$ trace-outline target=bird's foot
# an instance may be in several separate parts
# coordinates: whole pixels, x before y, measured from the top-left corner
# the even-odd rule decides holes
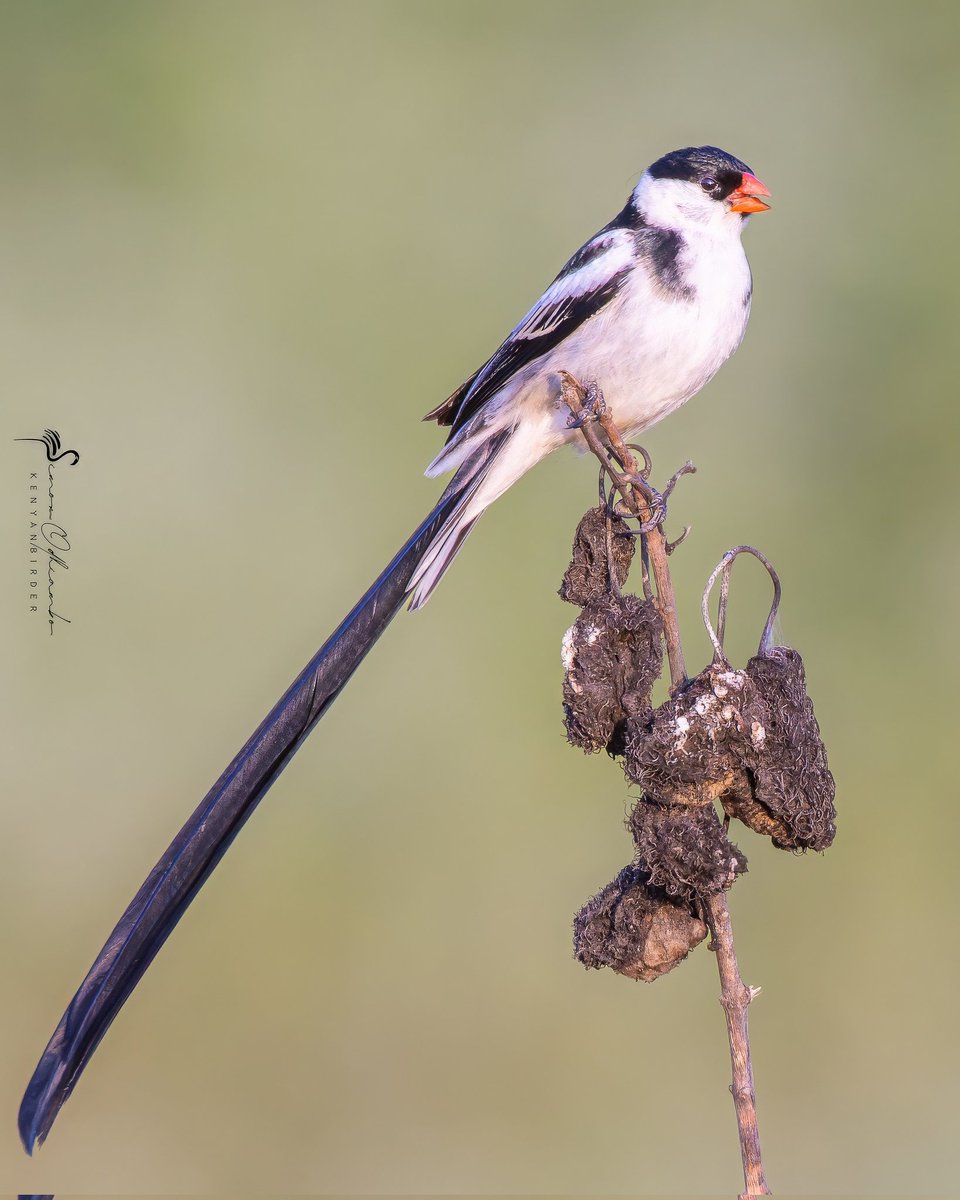
[[[667,516],[667,502],[680,478],[696,471],[695,466],[689,461],[679,468],[668,481],[662,493],[652,486],[649,481],[650,463],[649,455],[642,447],[631,444],[629,448],[640,452],[644,458],[644,468],[640,473],[626,472],[623,478],[644,497],[650,511],[650,516],[642,522],[637,532],[644,533],[663,526]],[[679,538],[672,543],[667,542],[667,554],[671,553],[684,539],[689,531],[689,527],[685,527]]]
[[[578,414],[571,413],[567,421],[567,427],[573,430],[582,429],[586,424],[598,421],[606,414],[607,406],[599,387],[594,381],[586,385],[585,392]]]

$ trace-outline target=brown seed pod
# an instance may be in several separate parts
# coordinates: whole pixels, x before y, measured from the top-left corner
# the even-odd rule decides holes
[[[711,803],[731,789],[746,784],[745,764],[748,759],[753,732],[741,713],[753,692],[753,684],[745,672],[735,670],[725,664],[713,664],[688,683],[682,691],[644,719],[626,722],[624,770],[628,778],[642,787],[648,798],[663,804],[706,805]]]
[[[625,583],[636,548],[627,524],[621,517],[609,514],[607,508],[602,505],[588,511],[581,520],[575,535],[571,561],[565,573],[559,593],[561,599],[582,607],[611,591],[618,591]]]
[[[835,783],[827,764],[827,758],[811,700],[807,694],[804,668],[800,654],[789,647],[778,645],[752,658],[745,669],[753,685],[753,696],[745,713],[747,720],[764,731],[755,746],[752,766],[753,802],[750,806],[737,805],[735,797],[726,810],[760,832],[769,832],[778,848],[826,850],[832,843],[836,834]],[[758,827],[774,822],[776,829]]]
[[[564,638],[562,652],[565,669],[563,688],[564,715],[568,741],[589,754],[605,748],[612,754],[623,753],[623,725],[628,717],[644,718],[649,713],[651,690],[663,667],[663,623],[653,603],[635,596],[606,592],[589,602]]]
[[[608,967],[630,978],[649,982],[670,971],[707,935],[707,928],[688,903],[668,899],[661,890],[651,887],[642,868],[631,864],[585,906],[574,919],[574,946],[576,958],[588,968]]]
[[[652,886],[662,889],[671,897],[691,900],[720,892],[731,887],[737,876],[747,870],[747,859],[727,838],[713,806],[691,807],[666,807],[641,798],[632,811],[628,822],[637,850],[637,864],[645,871]]]

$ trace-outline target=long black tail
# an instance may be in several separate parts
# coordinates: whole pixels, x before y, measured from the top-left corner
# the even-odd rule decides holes
[[[412,575],[422,557],[476,481],[477,460],[458,474],[433,510],[333,634],[318,651],[219,778],[160,859],[117,924],[60,1021],[28,1085],[19,1112],[19,1134],[28,1153],[44,1141],[56,1117],[108,1027],[179,920],[249,816],[402,605]]]

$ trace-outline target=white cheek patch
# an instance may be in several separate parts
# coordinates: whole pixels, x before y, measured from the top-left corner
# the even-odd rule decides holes
[[[680,222],[704,224],[726,215],[724,206],[708,195],[694,182],[669,179],[655,179],[645,172],[635,191],[636,202],[646,220],[652,225],[675,229]]]

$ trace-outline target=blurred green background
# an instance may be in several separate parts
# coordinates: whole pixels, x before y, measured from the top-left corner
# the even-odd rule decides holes
[[[67,1000],[148,868],[254,725],[430,506],[438,487],[420,476],[440,437],[418,420],[484,359],[571,252],[620,208],[642,168],[668,148],[713,141],[747,160],[774,193],[775,209],[745,233],[755,277],[754,315],[743,349],[700,398],[646,437],[661,480],[689,456],[700,469],[676,491],[671,526],[694,526],[674,565],[691,668],[708,658],[697,609],[704,578],[727,547],[749,540],[772,557],[784,578],[783,638],[801,650],[838,783],[839,837],[827,856],[789,857],[741,830],[751,869],[731,896],[742,971],[764,993],[750,1014],[767,1174],[777,1193],[952,1192],[958,1175],[956,806],[957,498],[957,7],[932,3],[191,3],[30,2],[0,5],[2,478],[3,836],[0,851],[0,1186],[32,1192],[391,1192],[734,1193],[741,1181],[715,964],[705,948],[655,986],[581,969],[571,958],[571,914],[629,859],[628,791],[617,765],[566,748],[561,729],[559,641],[575,612],[555,597],[577,518],[596,496],[592,462],[557,454],[490,512],[424,615],[400,618],[257,813],[112,1028],[36,1160],[23,1157],[14,1128],[20,1093]],[[52,637],[27,607],[27,476],[41,449],[12,441],[49,426],[83,457],[57,473],[57,515],[71,534],[70,570],[58,577],[58,608],[72,619]],[[742,662],[760,634],[768,588],[755,562],[734,575],[732,647]]]

